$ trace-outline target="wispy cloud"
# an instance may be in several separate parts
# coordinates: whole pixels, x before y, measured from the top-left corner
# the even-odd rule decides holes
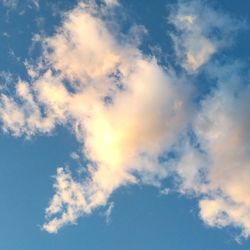
[[[114,202],[111,202],[108,206],[108,207],[104,214],[106,219],[106,223],[109,224],[111,221],[111,216],[114,206]]]
[[[172,7],[171,14],[168,19],[170,24],[172,24],[175,30],[171,35],[179,62],[189,73],[194,73],[203,65],[208,62],[211,57],[218,51],[231,45],[236,32],[239,28],[241,26],[239,22],[223,12],[210,7],[206,1],[187,1],[183,0],[178,2],[178,4]]]
[[[18,6],[19,6],[22,1],[16,0],[0,0],[0,4],[5,7],[9,9],[10,10],[16,10]],[[24,0],[26,6],[27,5],[30,9],[30,7],[34,7],[39,8],[40,4],[39,6],[39,0]]]
[[[16,8],[16,6],[17,6],[19,1],[17,0],[1,0],[0,3],[4,6],[8,8],[13,8],[11,9]]]

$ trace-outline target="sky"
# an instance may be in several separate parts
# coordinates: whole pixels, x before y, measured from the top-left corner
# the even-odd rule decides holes
[[[249,53],[250,28],[249,1],[223,0],[159,0],[155,1],[111,0],[54,1],[24,0],[0,0],[0,155],[0,249],[13,250],[65,250],[179,250],[250,249],[250,116]]]

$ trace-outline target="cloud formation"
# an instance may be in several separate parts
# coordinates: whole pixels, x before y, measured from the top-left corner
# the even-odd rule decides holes
[[[212,61],[213,55],[229,45],[232,41],[230,33],[239,29],[240,24],[229,16],[210,7],[201,8],[203,2],[195,1],[190,4],[181,0],[171,11],[169,21],[175,28],[176,33],[171,32],[176,53],[176,63],[185,69],[183,75],[176,74],[173,68],[166,68],[160,65],[155,57],[144,54],[139,48],[140,33],[136,38],[136,32],[123,34],[113,19],[113,7],[118,5],[118,1],[105,1],[106,4],[98,5],[93,1],[89,3],[81,3],[64,15],[62,24],[53,36],[41,39],[44,49],[44,53],[35,66],[28,65],[27,69],[32,80],[28,82],[18,80],[15,95],[11,95],[3,89],[0,99],[0,115],[4,132],[9,132],[16,136],[24,135],[30,137],[38,133],[50,134],[58,125],[67,126],[74,134],[79,143],[82,155],[88,159],[83,176],[76,178],[68,169],[58,168],[54,183],[55,194],[52,198],[46,211],[46,221],[43,228],[49,232],[56,233],[63,225],[76,223],[78,217],[84,214],[89,214],[98,207],[107,205],[112,192],[122,186],[130,184],[147,184],[162,188],[162,180],[173,175],[179,192],[199,198],[200,217],[210,226],[222,227],[231,225],[240,228],[244,237],[250,236],[250,197],[248,193],[250,176],[249,137],[250,120],[246,115],[249,108],[250,93],[249,88],[241,79],[240,74],[241,66],[236,65],[230,66]],[[202,65],[211,81],[217,86],[196,107],[192,101],[193,87],[190,83],[190,73],[195,77]],[[113,206],[111,204],[106,214],[109,218]],[[133,30],[141,31],[140,27],[134,26]]]
[[[54,218],[45,225],[45,229],[52,232],[56,231],[65,223],[74,223],[80,213],[89,213],[95,208],[101,205],[105,205],[112,192],[119,187],[130,183],[134,184],[139,181],[159,185],[159,180],[167,176],[167,168],[159,163],[158,156],[173,145],[178,134],[184,127],[188,119],[188,110],[187,93],[181,89],[181,85],[172,73],[164,70],[158,65],[155,59],[143,55],[137,47],[127,39],[120,40],[109,31],[104,21],[92,14],[93,9],[89,10],[82,5],[67,15],[63,28],[58,34],[47,41],[47,46],[54,51],[48,55],[49,60],[57,71],[62,72],[64,78],[70,81],[74,94],[64,89],[62,97],[58,98],[58,102],[51,103],[51,92],[48,87],[49,93],[43,91],[44,84],[41,85],[42,100],[61,113],[72,118],[74,131],[79,141],[84,144],[83,153],[90,161],[88,168],[89,177],[81,182],[80,201],[73,205],[61,195],[63,191],[61,185],[56,186],[57,191],[46,213],[50,216],[60,212],[62,216]],[[58,206],[58,200],[64,204],[54,213],[54,208]],[[60,172],[58,177],[64,176],[66,172]],[[85,34],[88,34],[88,39],[85,39]],[[60,105],[61,100],[65,103]],[[67,209],[62,208],[66,205]]]
[[[201,217],[210,225],[219,227],[233,224],[238,227],[242,228],[244,236],[249,236],[250,232],[250,197],[248,191],[250,187],[249,183],[250,175],[250,149],[249,136],[250,120],[247,114],[250,106],[250,91],[249,86],[243,83],[241,79],[241,71],[238,66],[233,64],[233,66],[226,66],[220,73],[216,68],[216,75],[219,75],[218,82],[218,89],[202,103],[202,111],[197,118],[196,125],[196,130],[198,135],[201,139],[203,146],[210,158],[211,163],[207,177],[209,182],[207,194],[209,198],[200,201]]]
[[[164,70],[157,62],[155,58],[144,55],[130,37],[116,35],[100,16],[100,8],[92,4],[80,4],[77,8],[65,15],[64,24],[53,37],[47,38],[44,42],[46,71],[30,84],[22,82],[17,82],[16,93],[17,100],[3,94],[1,98],[1,114],[4,131],[10,131],[17,136],[24,134],[29,137],[37,133],[48,133],[59,124],[68,124],[82,145],[82,152],[89,161],[87,168],[88,177],[80,181],[75,181],[68,172],[59,167],[55,185],[56,193],[51,201],[46,213],[48,221],[43,227],[50,232],[56,232],[63,224],[74,223],[80,214],[89,213],[98,206],[105,205],[113,191],[119,187],[130,183],[134,184],[140,182],[160,186],[160,180],[168,176],[168,167],[159,161],[159,156],[171,148],[187,124],[191,107],[188,100],[189,88],[185,82],[180,82],[171,71]]]
[[[240,25],[240,23],[222,11],[216,10],[207,5],[207,1],[179,1],[177,5],[173,6],[171,13],[168,19],[170,24],[172,24],[175,30],[171,35],[179,62],[189,73],[194,73],[203,65],[208,62],[211,57],[218,51],[231,45],[234,36]]]

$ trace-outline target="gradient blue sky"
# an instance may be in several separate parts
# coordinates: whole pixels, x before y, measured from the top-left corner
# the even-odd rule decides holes
[[[250,249],[250,240],[246,237],[237,242],[236,238],[242,231],[232,225],[219,228],[207,225],[200,217],[197,197],[189,193],[179,192],[173,179],[163,179],[161,185],[169,187],[172,191],[166,195],[161,194],[161,190],[154,186],[141,183],[137,185],[126,185],[114,190],[106,206],[97,207],[90,215],[83,215],[77,221],[77,225],[67,225],[55,234],[51,234],[42,229],[45,219],[45,209],[55,192],[53,188],[57,167],[68,167],[74,171],[80,166],[84,166],[86,160],[83,155],[80,160],[75,160],[70,157],[72,152],[79,152],[79,143],[76,139],[73,132],[66,127],[59,125],[47,136],[39,132],[27,139],[25,135],[15,136],[11,133],[1,132],[0,156],[0,197],[1,201],[0,210],[0,249],[7,250],[111,250],[224,250]],[[9,96],[13,95],[17,79],[30,81],[25,66],[25,60],[35,60],[43,53],[40,43],[32,45],[32,37],[38,33],[48,37],[53,36],[62,21],[60,14],[72,9],[77,5],[77,1],[58,0],[54,1],[10,0],[0,0],[0,78],[1,90],[6,89]],[[158,0],[144,0],[140,1],[120,0],[122,11],[117,14],[121,28],[125,32],[134,23],[142,25],[148,30],[139,49],[146,54],[155,53],[158,58],[159,65],[170,66],[177,72],[187,76],[188,80],[195,86],[194,99],[201,99],[211,91],[213,84],[209,82],[214,76],[207,76],[210,69],[201,71],[195,75],[189,72],[184,74],[183,65],[177,63],[173,45],[169,33],[173,28],[167,21],[171,6],[175,6],[176,1]],[[208,1],[215,10],[227,13],[244,24],[236,33],[232,46],[216,54],[211,61],[227,61],[231,64],[238,62],[244,64],[242,79],[249,78],[249,65],[250,49],[249,45],[250,35],[249,31],[250,17],[249,11],[250,1],[222,0]],[[108,219],[105,214],[111,201],[114,206]]]

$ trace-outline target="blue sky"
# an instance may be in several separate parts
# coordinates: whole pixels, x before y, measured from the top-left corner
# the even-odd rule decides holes
[[[250,198],[249,193],[250,165],[249,138],[250,120],[248,114],[250,105],[249,72],[249,2],[240,4],[236,1],[175,1],[140,1],[124,0],[76,1],[0,0],[0,122],[1,126],[0,189],[1,204],[0,209],[0,249],[15,250],[43,249],[132,250],[179,250],[250,249]]]

